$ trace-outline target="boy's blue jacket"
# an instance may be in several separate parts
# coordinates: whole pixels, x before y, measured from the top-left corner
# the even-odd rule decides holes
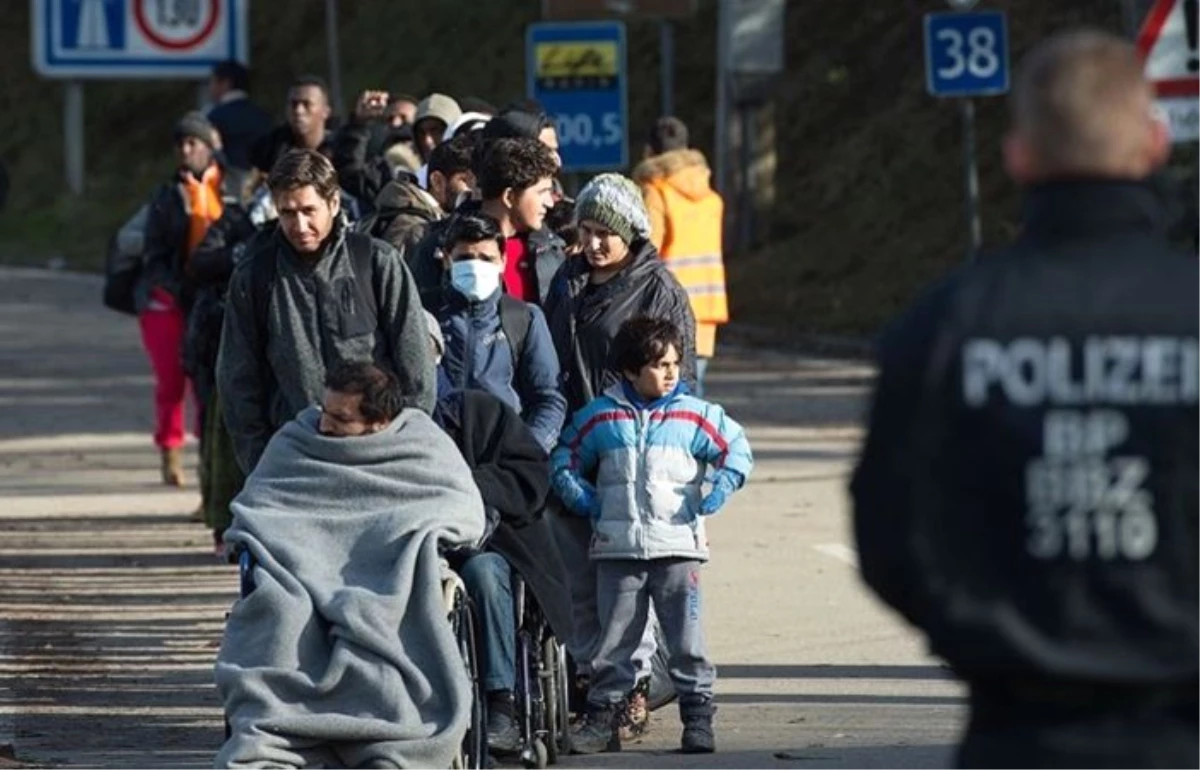
[[[448,289],[436,315],[445,339],[445,353],[441,364],[453,388],[458,390],[477,389],[491,393],[519,413],[537,441],[548,454],[556,445],[566,414],[566,401],[559,389],[559,363],[544,315],[537,306],[529,305],[532,317],[524,350],[514,371],[512,349],[501,327],[499,305],[500,291],[482,302],[470,302],[454,289]]]
[[[700,507],[703,496],[702,484],[709,466],[714,468],[713,484],[731,491],[742,486],[752,470],[753,458],[742,427],[726,415],[721,407],[689,395],[682,383],[674,392],[650,404],[635,404],[623,385],[615,385],[576,414],[552,456],[554,490],[571,506],[586,497],[593,476],[600,509],[593,525],[591,556],[602,559],[654,559],[672,557],[708,560],[708,547]]]

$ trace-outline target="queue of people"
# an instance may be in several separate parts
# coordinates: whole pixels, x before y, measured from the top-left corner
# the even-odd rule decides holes
[[[279,435],[330,459],[323,437],[351,442],[391,431],[411,413],[429,415],[452,436],[476,476],[487,521],[473,555],[454,563],[480,609],[489,748],[499,754],[516,750],[513,572],[519,570],[572,656],[581,694],[573,744],[580,753],[610,750],[647,727],[646,687],[658,623],[678,695],[685,752],[713,752],[712,669],[699,625],[700,565],[708,556],[703,523],[748,479],[753,462],[741,428],[718,407],[688,394],[698,387],[696,308],[714,294],[724,301],[723,275],[710,270],[721,237],[697,241],[680,234],[695,217],[648,180],[646,190],[620,174],[601,174],[568,200],[556,178],[562,166],[554,122],[532,104],[465,109],[444,93],[415,98],[368,90],[342,130],[329,129],[329,96],[320,78],[299,77],[288,91],[286,123],[272,128],[250,101],[246,71],[229,62],[214,70],[211,111],[186,115],[173,132],[180,170],[150,205],[137,311],[156,379],[156,441],[163,451],[163,481],[182,486],[183,408],[188,381],[199,405],[201,515],[211,528],[219,557],[250,544],[270,563],[270,536],[246,528],[269,511],[330,503],[331,492],[353,506],[353,484],[303,501],[271,469],[304,465],[303,457],[271,462]],[[227,684],[232,669],[247,674],[255,656],[223,651],[217,670],[234,707],[229,761],[280,758],[281,744],[256,744],[254,715],[282,707],[278,701],[246,707],[247,690]],[[677,136],[665,145],[658,129],[648,144],[662,153],[687,149]],[[230,623],[239,639],[254,634],[236,608]],[[710,271],[685,286],[677,279],[699,268]],[[597,409],[611,425],[595,431]],[[709,327],[725,316],[704,311]],[[279,572],[284,584],[304,570]]]

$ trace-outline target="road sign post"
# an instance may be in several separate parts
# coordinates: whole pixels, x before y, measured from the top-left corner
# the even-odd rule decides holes
[[[626,48],[625,27],[621,21],[601,22],[543,22],[530,25],[527,34],[527,94],[541,104],[557,123],[563,170],[567,172],[584,172],[622,169],[629,163]]]
[[[964,185],[968,232],[968,259],[974,259],[982,245],[978,173],[975,145],[975,108],[973,97],[1005,94],[1009,87],[1009,52],[1006,17],[1002,11],[965,11],[927,14],[925,18],[925,52],[927,89],[934,97],[956,97],[961,99],[960,110],[962,117],[964,140]],[[957,8],[969,8],[973,3],[962,0],[952,0],[951,5]]]
[[[1146,77],[1155,84],[1158,110],[1170,129],[1172,140],[1180,143],[1200,140],[1200,52],[1198,48],[1198,16],[1200,5],[1196,0],[1155,0],[1137,38],[1137,48],[1144,60]]]
[[[206,78],[216,63],[230,58],[248,63],[247,10],[248,0],[31,0],[31,50],[33,67],[42,77],[67,80],[64,91],[64,174],[69,191],[81,195],[84,181],[84,80],[122,78]]]

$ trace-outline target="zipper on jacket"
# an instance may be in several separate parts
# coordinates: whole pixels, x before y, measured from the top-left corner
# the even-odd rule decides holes
[[[464,390],[470,388],[473,378],[475,364],[476,334],[474,318],[468,305],[468,311],[464,317],[466,324],[466,337],[464,349],[464,359],[462,363],[462,370],[459,387]]]
[[[641,525],[641,543],[642,559],[648,558],[649,552],[647,541],[647,532],[650,522],[651,509],[648,488],[647,451],[648,433],[650,422],[649,415],[635,405],[636,424],[638,433],[638,465],[636,475],[636,490],[641,499],[639,503],[639,517]]]

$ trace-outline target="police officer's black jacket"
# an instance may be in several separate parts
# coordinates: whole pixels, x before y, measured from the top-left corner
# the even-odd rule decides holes
[[[879,348],[880,371],[867,439],[851,485],[862,574],[873,590],[928,634],[933,649],[967,679],[1010,677],[1132,684],[1196,682],[1198,650],[1197,452],[1197,260],[1168,246],[1159,198],[1145,184],[1078,180],[1048,184],[1031,189],[1022,234],[1013,246],[968,266],[931,291],[885,333]]]

